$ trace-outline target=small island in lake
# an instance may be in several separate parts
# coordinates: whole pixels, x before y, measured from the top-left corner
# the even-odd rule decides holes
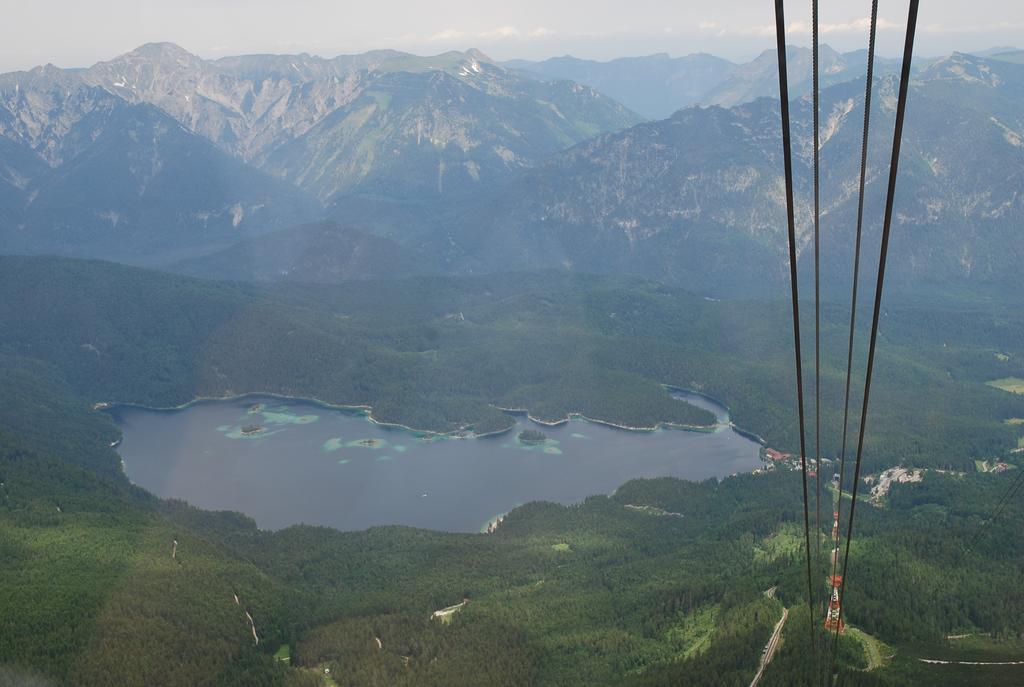
[[[262,413],[264,409],[264,405],[261,403],[255,403],[248,408],[248,414],[255,414]]]
[[[539,444],[547,441],[547,436],[543,432],[530,429],[521,431],[518,435],[518,440],[523,443],[530,444]]]
[[[382,445],[384,443],[380,440],[370,438],[372,439],[363,439],[356,442],[358,446],[369,448],[376,448]]]
[[[247,436],[258,434],[264,431],[264,427],[257,425],[247,425],[243,427],[242,426],[241,431],[242,435]]]

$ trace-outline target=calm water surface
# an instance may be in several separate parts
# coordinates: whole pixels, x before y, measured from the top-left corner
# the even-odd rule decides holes
[[[493,517],[531,500],[546,500],[569,504],[594,494],[609,493],[633,477],[674,476],[697,480],[751,470],[759,464],[758,445],[724,426],[712,434],[669,429],[650,432],[631,432],[577,420],[555,427],[543,427],[521,417],[515,430],[499,436],[465,440],[424,438],[406,431],[375,426],[364,415],[297,400],[253,396],[233,401],[200,402],[182,410],[162,411],[120,406],[111,411],[125,434],[119,449],[130,480],[160,496],[179,498],[204,509],[241,511],[253,517],[261,528],[275,529],[298,523],[325,525],[351,531],[377,525],[398,524],[452,531],[479,531]],[[526,428],[541,429],[549,439],[543,446],[526,446],[517,441],[517,433]],[[686,395],[686,399],[727,419],[723,409],[700,397]],[[249,437],[241,430],[254,425],[264,430]]]

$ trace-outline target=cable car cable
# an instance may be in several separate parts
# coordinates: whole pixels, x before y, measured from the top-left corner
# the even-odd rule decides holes
[[[873,66],[876,42],[878,0],[872,0],[870,20],[866,75],[865,84],[863,129],[860,168],[858,206],[855,239],[855,248],[851,297],[849,332],[842,433],[836,518],[837,523],[841,520],[841,511],[845,474],[845,464],[847,453],[852,365],[855,336],[863,221],[872,96],[873,88]],[[838,534],[835,542],[836,554],[832,561],[832,577],[837,573],[839,540]],[[832,651],[836,651],[838,640],[838,629]]]
[[[880,250],[870,338],[858,435],[854,480],[851,492],[851,504],[845,549],[842,579],[840,583],[840,600],[845,598],[845,589],[854,522],[863,452],[864,438],[867,420],[881,306],[889,242],[891,233],[893,209],[903,131],[919,5],[919,0],[910,0],[895,120],[888,184]],[[842,622],[842,605],[840,605],[838,622]],[[831,660],[835,661],[836,656],[834,652]]]
[[[1020,474],[1017,475],[1015,482],[1007,493],[1005,497],[998,506],[996,511],[992,516],[985,524],[989,524],[997,519],[1009,503],[1011,503],[1016,494],[1024,484],[1024,470],[1021,470]]]
[[[794,207],[791,138],[785,34],[784,0],[775,0],[776,33],[780,94],[780,110],[782,130],[785,185],[792,314],[793,322],[800,451],[802,478],[806,569],[808,593],[808,605],[811,619],[810,628],[811,647],[816,659],[817,653],[813,623],[814,611],[809,530],[806,447],[803,388],[798,283]]]
[[[975,529],[972,535],[969,539],[972,543],[967,547],[967,552],[973,551],[974,543],[977,543],[978,538],[985,528],[999,517],[1005,508],[1012,500],[1016,493],[1024,483],[1024,469],[1020,469],[1018,473],[992,510],[989,517],[984,520]]]
[[[819,73],[819,0],[812,0],[812,74],[813,132],[813,193],[814,227],[813,233],[814,249],[814,292],[815,374],[815,547],[816,551],[815,564],[820,566],[821,558],[821,481],[821,413],[820,338],[820,148],[819,120],[820,104]]]

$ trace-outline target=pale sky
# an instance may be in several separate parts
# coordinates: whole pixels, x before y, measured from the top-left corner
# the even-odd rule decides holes
[[[678,56],[701,51],[743,61],[773,45],[773,0],[668,1],[664,0],[373,0],[292,0],[288,2],[263,0],[6,0],[0,30],[0,73],[51,62],[62,67],[87,66],[153,41],[171,41],[205,58],[257,52],[310,53],[327,57],[387,47],[427,55],[454,49],[478,48],[496,59],[537,59],[566,54],[595,59],[663,52]],[[1024,3],[1019,0],[923,0],[920,13],[917,52],[925,56],[1005,46],[1024,47]],[[821,40],[842,51],[865,47],[869,1],[821,0]],[[891,56],[899,55],[908,0],[880,1],[879,53]],[[810,1],[787,3],[790,43],[809,45]]]

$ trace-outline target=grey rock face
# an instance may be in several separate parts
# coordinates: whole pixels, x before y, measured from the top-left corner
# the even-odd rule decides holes
[[[172,44],[150,44],[85,70],[63,70],[50,66],[0,76],[0,236],[7,251],[45,251],[157,262],[211,250],[249,235],[315,218],[317,203],[366,192],[417,203],[457,196],[503,181],[547,156],[595,134],[632,125],[640,118],[594,90],[567,83],[543,84],[511,74],[476,51],[422,58],[389,50],[327,59],[302,55],[254,55],[206,61]]]
[[[354,65],[346,65],[307,56],[254,56],[207,62],[172,44],[150,44],[107,62],[98,63],[82,74],[82,81],[99,86],[129,102],[155,105],[179,121],[185,128],[206,138],[227,152],[247,160],[255,160],[278,144],[281,139],[301,135],[326,114],[349,101],[359,89],[361,74]],[[281,60],[285,60],[289,69],[282,69]]]
[[[172,44],[151,44],[86,70],[81,78],[127,100],[155,105],[223,150],[310,191],[326,202],[383,177],[395,191],[421,193],[428,187],[443,195],[447,176],[450,190],[499,179],[496,171],[514,172],[593,134],[630,126],[640,118],[597,92],[566,83],[542,84],[513,75],[477,51],[455,52],[424,58],[388,50],[328,59],[307,56],[254,55],[205,61]],[[394,179],[394,172],[406,170],[417,174],[413,189]],[[427,174],[438,183],[419,184],[420,174]]]
[[[164,255],[202,251],[206,246],[232,242],[246,232],[258,232],[287,226],[308,216],[313,208],[299,191],[232,158],[152,105],[131,103],[73,74],[50,66],[0,76],[0,213],[0,240],[6,252],[48,252],[122,259],[137,262],[159,262]]]
[[[466,228],[453,241],[467,250],[452,262],[487,269],[545,265],[582,270],[638,273],[714,294],[762,295],[784,286],[787,272],[784,202],[778,105],[772,98],[730,108],[689,108],[669,118],[598,137],[557,155],[445,225]],[[894,289],[921,289],[926,284],[954,288],[975,285],[1020,290],[1019,267],[1024,256],[1024,192],[1024,66],[956,54],[927,67],[912,83],[902,155],[889,279]],[[863,107],[863,83],[854,80],[823,91],[821,116],[823,269],[830,288],[843,289],[850,283]],[[866,197],[864,270],[874,270],[886,187],[897,83],[894,76],[883,76],[876,82]],[[809,98],[794,101],[795,178],[801,268],[808,268],[812,222],[810,191],[811,138]]]

